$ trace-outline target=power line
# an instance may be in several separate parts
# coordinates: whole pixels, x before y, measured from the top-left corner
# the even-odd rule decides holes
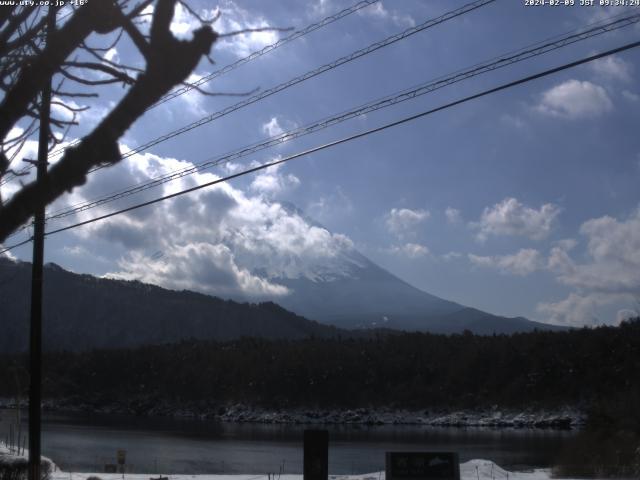
[[[51,214],[47,220],[60,219],[146,190],[183,177],[257,152],[267,148],[287,142],[343,122],[347,120],[410,100],[458,82],[520,62],[608,32],[640,22],[640,13],[615,20],[593,28],[576,30],[562,37],[556,36],[546,43],[540,42],[516,51],[508,53],[493,59],[436,79],[413,88],[379,99],[301,127],[269,138],[264,141],[245,146],[223,155],[209,158],[202,163],[171,172],[142,183],[113,192],[106,196],[83,202]]]
[[[323,150],[367,136],[392,128],[461,104],[544,77],[605,57],[640,46],[640,40],[632,43],[575,61],[525,77],[519,79],[446,104],[393,122],[303,151],[279,160],[266,163],[222,178],[138,204],[81,222],[47,232],[47,236],[62,232],[112,217],[189,193],[271,167]]]
[[[450,20],[492,3],[497,0],[476,0],[456,9],[448,12],[438,17],[431,19],[374,43],[322,66],[263,91],[214,113],[206,116],[196,121],[156,138],[121,155],[121,159],[127,158],[150,148],[158,144],[202,126],[229,114],[317,76],[402,40],[422,31]],[[53,153],[57,154],[72,146],[78,144],[82,140],[78,140],[67,147]],[[92,168],[89,173],[100,170],[109,165],[103,165]]]
[[[296,31],[290,35],[281,39],[227,65],[207,75],[190,85],[184,86],[169,93],[163,97],[157,102],[145,110],[147,111],[177,97],[185,94],[197,87],[206,83],[231,71],[274,50],[308,34],[331,24],[381,0],[361,0],[351,6]],[[49,154],[50,159],[62,153],[68,148],[80,143],[79,139],[66,146],[54,151]],[[31,165],[18,172],[19,174],[4,181],[0,182],[0,186],[13,179],[24,174],[28,173],[33,166]],[[59,18],[59,21],[71,15],[73,11]]]
[[[363,0],[333,15],[326,17],[320,21],[312,24],[259,50],[251,53],[249,55],[203,77],[191,85],[184,86],[166,95],[148,109],[154,108],[172,99],[187,93],[191,90],[233,70],[286,44],[349,15],[363,8],[378,2],[380,0]]]
[[[33,240],[33,236],[31,236],[31,237],[23,241],[5,248],[2,250],[0,250],[0,255],[2,255],[14,249],[29,243]]]
[[[338,59],[263,91],[248,98],[189,124],[152,140],[123,154],[120,158],[124,159],[158,144],[197,128],[236,111],[319,75],[402,40],[422,31],[462,15],[496,1],[497,0],[476,0],[457,9],[448,12],[436,18],[429,20],[360,49]],[[91,173],[106,167],[106,165],[93,168],[88,172]]]

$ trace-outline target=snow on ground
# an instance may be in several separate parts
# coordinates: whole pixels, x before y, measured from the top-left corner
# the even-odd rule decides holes
[[[5,445],[0,444],[0,467],[5,466],[13,466],[22,464],[26,464],[27,460],[27,451],[21,455],[17,453],[19,449],[10,449]],[[57,466],[47,457],[42,457],[42,462],[50,465],[50,470],[57,470]]]
[[[478,459],[469,461],[460,465],[461,480],[552,480],[550,469],[536,469],[529,472],[511,472],[503,469],[491,461]],[[265,475],[167,475],[169,480],[268,480],[273,479],[278,480],[302,480],[303,475],[282,475],[278,477],[273,475],[269,476]],[[89,477],[96,476],[103,480],[122,480],[122,474],[82,473],[70,473],[57,471],[52,474],[52,480],[85,480]],[[356,475],[330,475],[329,480],[385,480],[385,472],[373,472],[368,474]],[[150,480],[158,477],[147,474],[125,474],[125,480]]]
[[[470,460],[460,465],[461,480],[552,480],[550,469],[538,469],[527,472],[514,472],[506,471],[490,460]],[[283,475],[279,476],[257,475],[218,475],[165,475],[170,480],[302,480],[303,475]],[[57,470],[52,475],[52,480],[86,480],[93,475],[103,480],[122,480],[122,474],[84,473],[72,473],[64,472]],[[385,480],[385,472],[373,472],[368,474],[356,475],[330,475],[329,480]],[[151,480],[159,477],[155,475],[143,474],[125,474],[125,480]]]
[[[512,472],[503,469],[493,462],[488,460],[475,459],[461,464],[460,469],[461,480],[552,480],[551,469],[537,469],[526,472]],[[219,474],[211,475],[204,474],[196,475],[164,475],[169,480],[302,480],[303,476],[290,474],[278,476],[274,475],[223,475]],[[102,480],[123,480],[123,474],[87,473],[65,472],[60,470],[51,462],[53,466],[50,480],[86,480],[90,477],[97,477]],[[373,472],[368,474],[356,475],[330,475],[329,480],[385,480],[385,472]],[[0,444],[0,465],[24,460],[26,456],[20,456],[10,453],[6,447]],[[159,476],[148,474],[134,474],[126,473],[124,476],[125,480],[153,480]]]

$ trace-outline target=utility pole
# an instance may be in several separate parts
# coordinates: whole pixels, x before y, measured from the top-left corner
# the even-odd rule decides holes
[[[29,413],[29,431],[28,480],[41,480],[41,412],[42,390],[42,302],[45,216],[45,202],[42,201],[34,216],[34,232],[32,270],[31,308],[30,329],[30,364]],[[37,170],[37,182],[43,181],[47,171],[48,146],[51,100],[51,77],[42,89],[41,95],[39,131],[38,157],[36,162]],[[56,14],[56,7],[49,5],[47,13],[47,48],[55,28]]]

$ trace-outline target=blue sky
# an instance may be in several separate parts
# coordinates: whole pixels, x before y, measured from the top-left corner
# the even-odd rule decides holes
[[[172,288],[189,288],[229,297],[275,298],[288,292],[276,282],[279,277],[301,275],[314,265],[330,262],[340,249],[355,248],[393,273],[427,292],[493,313],[571,325],[615,324],[640,303],[640,135],[640,52],[636,49],[440,112],[426,118],[186,197],[48,238],[46,259],[78,272],[140,279]],[[591,7],[526,7],[523,1],[501,0],[424,31],[129,158],[118,166],[97,172],[86,185],[50,207],[52,211],[215,156],[540,41],[634,9]],[[465,4],[459,1],[384,0],[284,46],[205,85],[210,90],[229,93],[265,89]],[[640,38],[640,28],[635,25],[451,86],[414,100],[363,116],[277,147],[50,225],[54,228],[211,179],[420,112],[476,92]],[[192,6],[207,16],[220,9],[219,31],[266,26],[302,28],[355,3],[335,0],[283,1],[191,1]],[[122,139],[124,151],[239,101],[235,96],[204,97],[193,91],[148,112]],[[204,60],[194,73],[196,79],[271,43],[288,33],[266,32],[228,38],[213,47],[214,66]],[[122,95],[122,87],[108,87],[84,114],[71,138],[84,135]],[[180,8],[174,17],[173,32],[187,37],[198,22]],[[140,56],[126,39],[107,56],[138,65]],[[321,229],[281,205],[293,204],[328,230]],[[30,260],[30,246],[15,250],[16,258]],[[17,187],[3,186],[5,197]]]

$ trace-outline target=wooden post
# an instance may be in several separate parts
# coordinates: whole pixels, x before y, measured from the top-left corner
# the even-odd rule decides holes
[[[303,476],[304,480],[328,480],[328,430],[304,430],[304,437]]]

